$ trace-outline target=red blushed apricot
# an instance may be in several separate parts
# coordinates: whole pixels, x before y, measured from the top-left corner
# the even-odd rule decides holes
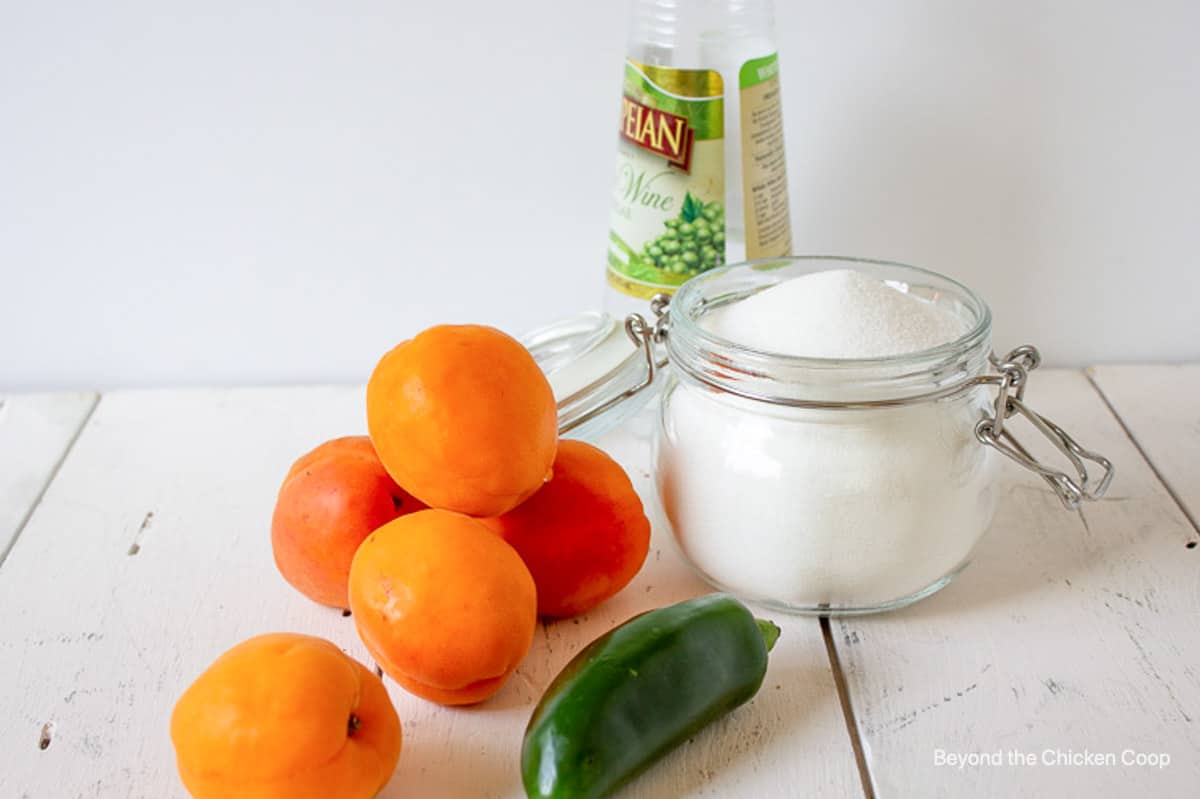
[[[560,441],[551,480],[521,505],[503,515],[480,520],[516,549],[533,575],[537,588],[538,614],[561,618],[586,611],[615,594],[631,581],[644,562],[649,547],[650,527],[640,500],[623,468],[601,450],[578,440]]]
[[[325,442],[299,459],[291,468],[280,490],[272,522],[272,546],[277,567],[286,580],[299,591],[318,603],[348,609],[347,582],[352,559],[361,542],[378,527],[402,515],[425,508],[424,504],[407,493],[386,472],[367,436],[350,436]]]

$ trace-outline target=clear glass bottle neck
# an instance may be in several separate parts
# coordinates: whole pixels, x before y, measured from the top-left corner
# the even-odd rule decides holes
[[[633,0],[627,52],[630,58],[647,64],[685,68],[723,68],[729,52],[753,51],[752,58],[775,51],[775,28],[773,3],[769,0]]]

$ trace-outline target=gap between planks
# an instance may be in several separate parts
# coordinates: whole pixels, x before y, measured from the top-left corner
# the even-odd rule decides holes
[[[1200,536],[1200,523],[1182,499],[1170,482],[1157,467],[1147,451],[1142,445],[1103,390],[1093,377],[1092,368],[1083,369],[1083,374],[1089,383],[1097,393],[1104,404],[1131,443],[1145,462],[1155,477],[1190,524],[1196,534]]]
[[[98,393],[93,398],[90,405],[54,466],[48,475],[33,501],[24,515],[6,547],[0,553],[0,567],[1,569],[31,519],[43,500],[50,486],[56,478],[63,464],[69,456],[82,433],[88,424],[99,404],[102,395]]]
[[[876,799],[873,785],[854,711],[850,699],[848,688],[831,630],[830,618],[824,615],[819,617],[820,626],[830,666],[848,734],[850,738],[865,799]]]

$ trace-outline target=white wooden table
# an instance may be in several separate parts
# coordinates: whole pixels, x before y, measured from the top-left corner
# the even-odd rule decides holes
[[[1109,498],[1068,514],[1039,480],[1011,466],[1004,470],[1001,508],[971,567],[945,591],[908,609],[882,616],[826,621],[767,613],[784,629],[757,699],[696,737],[625,791],[626,796],[808,797],[1197,796],[1200,792],[1200,445],[1200,367],[1132,366],[1037,372],[1029,390],[1032,404],[1118,464]],[[181,691],[215,656],[240,640],[265,631],[292,630],[325,636],[371,666],[348,617],[306,601],[278,577],[270,554],[269,521],[278,484],[293,458],[326,438],[364,430],[362,391],[357,388],[278,388],[237,390],[120,392],[104,395],[14,395],[0,398],[0,700],[0,798],[182,797],[168,737],[168,714]],[[645,570],[622,594],[584,617],[542,626],[527,661],[497,697],[478,708],[446,709],[418,700],[389,683],[405,728],[404,753],[384,797],[520,797],[517,754],[526,717],[548,680],[584,643],[638,611],[702,593],[658,521]],[[652,509],[644,418],[599,442],[624,464]],[[1059,753],[1076,759],[1115,756],[1116,765],[1048,765]],[[1168,764],[1122,764],[1137,756],[1166,755]],[[959,768],[952,759],[1000,758]]]

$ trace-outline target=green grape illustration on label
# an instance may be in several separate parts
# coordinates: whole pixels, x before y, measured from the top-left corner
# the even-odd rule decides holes
[[[724,242],[725,235],[722,203],[715,201],[705,203],[687,192],[680,213],[677,217],[668,218],[663,222],[664,230],[657,238],[643,245],[642,260],[655,266],[660,272],[689,277],[698,272],[713,268],[723,262]]]
[[[694,275],[725,263],[723,112],[722,78],[713,70],[686,70],[649,66],[630,61],[626,63],[619,132],[618,165],[613,200],[608,259],[608,282],[622,293],[644,299],[661,291],[671,291]]]

